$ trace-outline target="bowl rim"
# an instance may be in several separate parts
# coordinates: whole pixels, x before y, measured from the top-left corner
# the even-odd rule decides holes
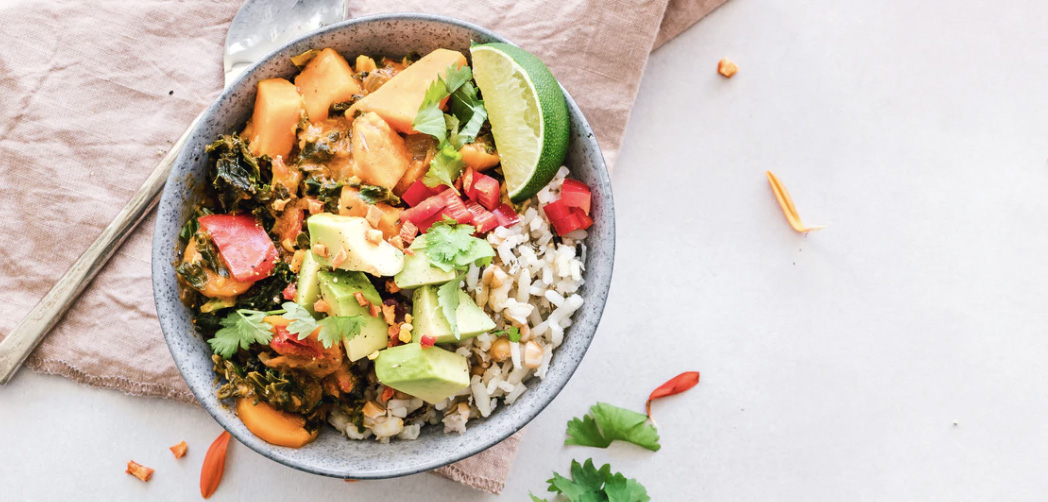
[[[198,389],[186,379],[183,364],[184,351],[176,347],[169,336],[163,319],[158,320],[165,340],[179,373],[198,402],[216,422],[243,444],[267,458],[297,470],[330,477],[360,479],[385,479],[415,474],[443,467],[478,454],[502,442],[525,427],[550,405],[571,379],[588,351],[597,330],[605,308],[614,268],[615,236],[615,220],[613,194],[607,166],[588,120],[566,89],[561,86],[570,114],[576,114],[581,125],[580,136],[593,143],[598,162],[594,173],[607,197],[602,202],[601,209],[606,218],[607,241],[604,245],[608,255],[606,280],[595,283],[603,297],[595,309],[592,329],[574,336],[584,336],[578,361],[568,366],[561,379],[550,381],[550,391],[548,399],[538,401],[529,409],[524,409],[506,430],[493,433],[491,439],[475,445],[471,448],[459,448],[456,453],[414,464],[405,468],[370,469],[367,473],[355,474],[344,469],[331,469],[298,463],[294,459],[279,454],[280,449],[264,448],[257,437],[242,438],[237,428],[227,424],[229,418],[213,409],[207,398],[213,395],[214,388]],[[405,20],[416,21],[428,21],[472,30],[503,43],[516,44],[491,30],[472,23],[443,15],[420,13],[388,13],[356,17],[299,36],[279,46],[244,70],[233,83],[226,87],[202,113],[200,117],[215,116],[221,104],[242,82],[288,47],[319,36],[362,24]],[[156,293],[161,286],[157,273],[160,261],[169,261],[170,257],[161,250],[160,233],[155,230],[152,245],[152,281],[155,304],[160,312],[160,298]],[[184,147],[177,157],[161,198],[161,203],[173,197],[184,198],[169,188],[178,172],[177,166],[193,162],[194,152]],[[199,129],[206,125],[199,119],[187,136],[194,136]],[[166,221],[158,217],[157,225],[164,225]]]

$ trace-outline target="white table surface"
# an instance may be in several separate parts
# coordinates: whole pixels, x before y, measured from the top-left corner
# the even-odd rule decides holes
[[[651,57],[614,178],[619,236],[615,276],[603,324],[577,374],[557,400],[531,425],[502,500],[523,500],[529,490],[541,493],[552,470],[566,472],[571,459],[591,456],[645,483],[654,500],[1033,500],[1045,497],[1048,459],[1048,308],[1048,230],[1048,4],[1038,0],[869,2],[824,0],[733,0]],[[196,500],[200,462],[220,427],[202,410],[192,406],[98,390],[26,371],[0,393],[0,500]],[[223,483],[212,500],[491,500],[495,498],[430,475],[355,484],[302,474],[234,445]],[[562,446],[565,422],[599,399],[640,410],[649,390],[678,371],[701,369],[703,382],[689,394],[655,405],[664,449],[654,454],[625,444],[602,450]],[[788,229],[764,178],[766,168],[775,171],[791,191],[805,221],[830,226],[805,238]],[[123,473],[128,458],[158,469],[148,485]],[[734,58],[741,70],[732,80],[722,79],[712,71],[722,56]],[[183,439],[191,444],[188,457],[176,462],[166,448]]]

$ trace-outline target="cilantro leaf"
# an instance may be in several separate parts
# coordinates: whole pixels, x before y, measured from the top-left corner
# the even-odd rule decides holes
[[[331,348],[332,345],[343,340],[348,340],[353,338],[358,335],[366,321],[362,315],[354,316],[330,316],[321,320],[318,324],[321,330],[317,337],[323,344],[325,348]]]
[[[316,321],[308,310],[294,302],[286,302],[281,305],[286,311],[282,316],[292,322],[286,327],[289,333],[297,335],[299,340],[307,338],[318,326]]]
[[[466,269],[472,264],[485,265],[491,261],[495,254],[494,250],[486,240],[473,237],[476,228],[470,225],[457,224],[451,221],[445,221],[434,224],[426,233],[426,255],[432,265],[446,272],[450,272],[456,269]]]
[[[493,333],[492,334],[497,337],[500,336],[506,336],[512,342],[516,343],[520,341],[522,336],[518,327],[512,326],[507,330],[500,330]]]
[[[571,467],[571,480],[555,472],[552,479],[547,480],[549,492],[562,495],[571,502],[649,502],[650,498],[645,489],[637,480],[626,477],[620,473],[612,473],[610,465],[605,464],[598,470],[593,463],[592,459],[587,459],[583,465],[573,459]],[[533,495],[529,494],[533,502],[547,502]]]
[[[227,359],[233,356],[239,348],[246,349],[253,343],[268,344],[272,338],[271,327],[262,320],[268,315],[264,312],[245,309],[239,309],[227,315],[220,322],[221,327],[208,342],[215,353]]]
[[[448,94],[453,93],[465,84],[472,80],[473,75],[470,67],[465,65],[457,67],[454,63],[447,68],[444,75],[441,79],[445,84]]]
[[[458,119],[463,124],[457,133],[462,139],[462,143],[470,143],[474,141],[484,123],[487,119],[487,114],[483,100],[479,99],[476,88],[468,81],[451,94],[449,102],[451,111]]]
[[[465,166],[461,153],[445,138],[441,137],[441,142],[438,146],[437,152],[431,161],[430,166],[423,179],[425,185],[431,187],[435,187],[443,184],[447,185],[458,192],[454,185],[455,181],[461,173]],[[446,127],[444,121],[443,117],[441,117],[441,128]],[[446,128],[442,130],[446,132]]]
[[[438,79],[432,83],[427,90],[418,112],[411,125],[416,131],[430,135],[435,137],[442,141],[446,136],[446,125],[443,112],[440,108],[440,102],[450,94],[442,80]]]
[[[457,339],[461,339],[461,334],[457,322],[457,309],[459,305],[459,285],[462,277],[461,275],[437,288],[437,300],[444,316]]]
[[[659,438],[656,428],[648,421],[646,415],[604,403],[598,403],[590,408],[590,413],[581,418],[574,418],[568,422],[565,444],[606,448],[615,440],[627,441],[652,451],[660,450]]]

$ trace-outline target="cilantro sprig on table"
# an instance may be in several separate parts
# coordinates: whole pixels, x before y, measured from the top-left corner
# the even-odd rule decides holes
[[[247,349],[253,344],[270,344],[273,336],[272,326],[264,321],[267,316],[279,315],[291,321],[286,328],[289,333],[296,335],[300,341],[319,329],[318,339],[326,349],[343,340],[347,340],[357,336],[366,321],[363,316],[330,316],[318,321],[303,307],[293,302],[286,302],[281,305],[284,309],[267,312],[244,309],[235,310],[220,321],[221,327],[208,342],[214,353],[224,358],[230,358],[240,349]]]
[[[647,502],[651,500],[644,487],[636,479],[626,478],[622,473],[612,473],[610,465],[606,464],[597,470],[591,459],[587,459],[583,465],[573,459],[569,478],[555,472],[552,478],[547,481],[549,492],[560,495],[572,502]],[[532,494],[528,494],[533,502],[548,502],[547,499],[542,499]]]
[[[423,180],[427,186],[433,187],[445,184],[454,189],[454,183],[464,168],[465,164],[459,151],[463,145],[474,141],[487,117],[487,113],[483,103],[472,83],[472,70],[467,66],[458,67],[451,65],[427,90],[419,110],[411,126],[416,130],[434,137],[439,141],[437,151]],[[441,108],[441,104],[446,98],[449,102],[450,114],[444,113]]]
[[[565,444],[606,448],[615,440],[627,441],[652,451],[658,451],[661,447],[657,430],[648,420],[646,415],[605,403],[599,402],[590,408],[590,413],[580,418],[574,418],[568,422]]]

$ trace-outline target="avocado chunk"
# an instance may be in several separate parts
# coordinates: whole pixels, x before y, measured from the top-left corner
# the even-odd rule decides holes
[[[404,265],[404,253],[380,237],[375,243],[367,239],[368,230],[374,230],[365,218],[322,213],[309,217],[307,221],[311,246],[321,245],[326,249],[325,256],[315,256],[323,267],[353,271],[362,271],[377,276],[392,276],[401,271]]]
[[[315,314],[313,309],[313,305],[319,297],[319,284],[317,273],[321,270],[321,266],[312,252],[306,251],[299,272],[295,302],[306,309]]]
[[[466,357],[437,347],[423,348],[419,343],[410,343],[381,351],[375,362],[376,376],[381,383],[399,391],[404,392],[432,404],[436,404],[468,387],[470,379]]]
[[[331,316],[351,316],[362,315],[366,320],[358,335],[348,340],[343,340],[349,360],[356,361],[378,350],[386,348],[388,343],[388,325],[381,316],[371,316],[367,307],[360,306],[354,294],[359,291],[368,302],[381,305],[382,300],[377,291],[364,274],[360,272],[330,271],[321,271],[317,273],[321,295],[329,305]]]
[[[432,266],[425,252],[426,242],[425,234],[417,237],[412,243],[410,248],[414,254],[405,256],[403,270],[394,277],[395,284],[402,289],[413,289],[420,286],[444,283],[454,279],[457,275],[455,270],[446,272],[439,268]]]
[[[413,338],[420,340],[421,336],[428,335],[436,338],[436,343],[453,343],[473,337],[489,331],[495,328],[495,324],[473,300],[465,291],[459,290],[459,303],[456,313],[461,339],[456,338],[438,303],[437,288],[433,286],[424,286],[415,290],[413,297],[413,311],[412,316]]]

